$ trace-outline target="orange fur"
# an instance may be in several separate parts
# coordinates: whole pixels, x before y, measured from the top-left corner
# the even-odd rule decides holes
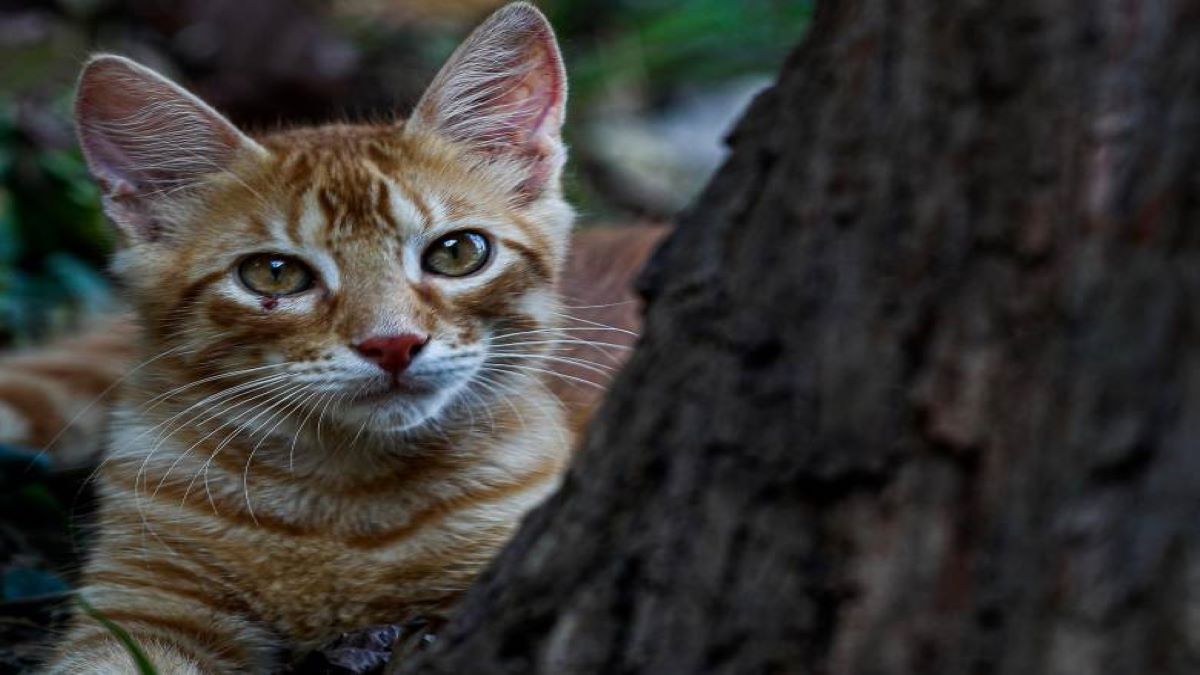
[[[84,150],[125,243],[114,263],[140,321],[139,359],[119,392],[99,480],[101,507],[95,550],[85,572],[82,594],[140,641],[163,673],[268,672],[282,649],[313,647],[341,631],[445,612],[509,536],[523,515],[554,489],[571,447],[571,426],[552,388],[561,366],[589,368],[574,342],[557,290],[567,255],[571,216],[558,184],[564,154],[558,137],[566,91],[551,29],[533,7],[520,3],[498,12],[457,51],[407,123],[381,126],[330,125],[249,139],[198,100],[151,72],[115,56],[94,59],[81,81],[77,110]],[[102,626],[80,616],[50,670],[60,673],[107,673],[132,667]],[[492,244],[492,255],[479,270],[461,278],[435,275],[421,264],[422,253],[445,232],[478,231]],[[237,273],[241,260],[265,252],[286,255],[310,269],[313,282],[286,296],[257,295]],[[423,348],[404,372],[385,372],[355,350],[368,339],[396,334],[424,336]]]
[[[63,340],[47,348],[11,354],[0,359],[0,441],[50,449],[55,466],[64,468],[91,464],[100,449],[103,423],[112,398],[114,385],[125,371],[136,350],[136,325],[125,316],[92,327],[78,337]]]

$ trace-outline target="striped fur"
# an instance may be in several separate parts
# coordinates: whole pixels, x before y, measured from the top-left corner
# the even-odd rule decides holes
[[[118,391],[98,482],[101,506],[95,550],[86,568],[82,593],[93,606],[130,632],[165,673],[270,672],[282,650],[314,647],[340,631],[445,612],[512,532],[522,516],[554,489],[571,447],[571,426],[551,387],[559,365],[588,368],[588,361],[558,352],[574,334],[558,291],[568,249],[571,214],[558,187],[563,155],[558,136],[566,87],[551,30],[534,8],[520,2],[496,13],[455,54],[407,126],[327,126],[249,139],[201,102],[150,71],[113,56],[94,60],[81,80],[77,120],[85,153],[125,242],[114,263],[139,320],[137,362]],[[49,669],[57,673],[126,673],[133,665],[101,625],[80,616]],[[314,269],[316,285],[291,297],[257,297],[237,280],[238,260],[263,251],[293,255]],[[494,245],[488,263],[468,278],[441,278],[422,270],[420,251],[442,234],[468,228],[485,233]],[[368,337],[409,332],[429,334],[429,342],[396,382],[351,348]]]
[[[137,328],[131,318],[122,316],[89,326],[78,336],[64,339],[48,347],[10,354],[0,358],[0,441],[48,450],[55,467],[70,468],[93,464],[101,448],[103,424],[115,395],[114,388],[136,354]]]

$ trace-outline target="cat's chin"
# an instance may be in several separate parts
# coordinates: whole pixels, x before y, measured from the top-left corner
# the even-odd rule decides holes
[[[358,427],[375,435],[406,434],[434,424],[452,397],[452,392],[446,389],[436,389],[417,392],[389,390],[361,397],[350,405],[345,407],[340,417],[344,425],[351,428]]]

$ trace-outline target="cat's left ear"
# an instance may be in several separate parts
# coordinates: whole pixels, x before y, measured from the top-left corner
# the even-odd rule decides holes
[[[431,130],[483,152],[517,160],[526,174],[518,189],[531,199],[557,182],[566,156],[561,137],[567,95],[566,72],[552,27],[542,13],[529,3],[517,2],[498,10],[469,36],[435,78],[407,123],[409,127]]]
[[[249,155],[264,156],[267,152],[202,100],[152,70],[123,57],[104,54],[88,61],[79,80],[75,107],[77,132],[87,165],[101,189],[106,213],[134,241],[155,241],[164,234],[162,224],[155,215],[173,202],[171,196],[202,184],[208,177],[228,171],[240,158]]]

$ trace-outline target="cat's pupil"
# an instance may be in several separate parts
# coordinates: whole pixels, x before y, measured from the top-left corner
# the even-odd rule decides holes
[[[269,268],[274,279],[274,280],[278,281],[283,273],[286,262],[281,259],[276,258],[269,261]]]

